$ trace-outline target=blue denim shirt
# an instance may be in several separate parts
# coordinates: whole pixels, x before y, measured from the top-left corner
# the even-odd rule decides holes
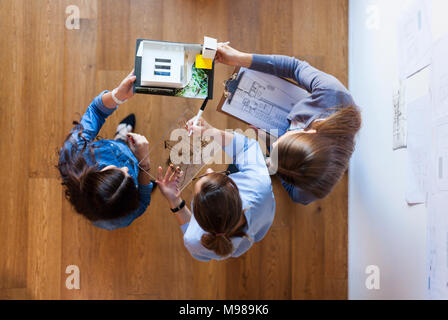
[[[138,162],[131,150],[124,142],[112,140],[102,139],[91,144],[94,149],[94,162],[89,155],[89,148],[86,148],[84,152],[86,161],[89,165],[93,165],[97,164],[100,170],[106,166],[113,165],[120,168],[125,166],[129,169],[128,173],[133,179],[138,190],[140,204],[138,209],[129,215],[115,219],[107,220],[99,220],[92,223],[96,226],[103,229],[112,230],[125,227],[131,224],[133,221],[144,213],[150,202],[151,198],[151,192],[153,188],[153,183],[146,185],[138,184]],[[80,122],[84,130],[82,136],[90,143],[96,138],[107,117],[113,113],[117,108],[113,109],[106,108],[103,104],[102,99],[102,95],[108,91],[102,91],[92,102],[88,107]],[[63,151],[67,150],[71,153],[72,146],[76,143],[78,152],[81,152],[84,144],[82,140],[79,136],[79,128],[76,127],[71,130],[71,136],[65,143],[61,150],[61,157],[63,157]]]

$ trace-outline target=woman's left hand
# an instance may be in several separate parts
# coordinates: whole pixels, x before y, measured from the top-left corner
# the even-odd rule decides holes
[[[134,95],[133,90],[133,85],[136,79],[136,77],[133,69],[130,74],[124,79],[122,81],[118,87],[117,86],[117,90],[116,95],[117,99],[124,101],[129,99],[130,98]]]

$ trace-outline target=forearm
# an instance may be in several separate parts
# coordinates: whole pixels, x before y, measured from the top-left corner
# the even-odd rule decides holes
[[[112,97],[112,93],[110,92],[106,92],[108,93],[103,94],[102,99],[103,104],[106,108],[110,109],[114,109],[115,108],[117,104],[115,102]]]
[[[143,185],[147,185],[150,184],[151,180],[151,177],[149,173],[150,168],[149,163],[149,161],[147,161],[147,162],[139,164],[138,183]]]
[[[183,208],[174,214],[179,225],[181,226],[189,222],[190,222],[191,216],[191,212],[187,206],[185,205]],[[172,200],[168,200],[170,205],[170,208],[174,208],[178,207],[181,204],[182,200],[179,196],[179,198]]]
[[[250,68],[251,64],[252,64],[253,54],[245,53],[241,52],[235,59],[235,65],[240,67],[249,68]]]
[[[145,172],[144,170],[140,169],[138,175],[138,183],[142,185],[147,185],[151,183],[151,178],[149,174],[150,173]]]

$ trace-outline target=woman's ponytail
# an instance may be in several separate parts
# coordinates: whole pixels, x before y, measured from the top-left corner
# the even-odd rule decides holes
[[[218,235],[214,233],[207,233],[202,236],[201,240],[201,244],[206,248],[210,250],[215,252],[217,255],[222,256],[226,256],[230,254],[233,250],[233,245],[231,241],[226,235],[222,235],[220,234]]]

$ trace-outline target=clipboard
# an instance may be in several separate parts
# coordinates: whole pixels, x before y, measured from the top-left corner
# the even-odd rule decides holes
[[[232,95],[233,95],[234,91],[233,92],[225,91],[227,90],[227,85],[225,84],[230,83],[227,81],[237,80],[231,78],[235,75],[236,77],[239,73],[240,69],[240,67],[236,67],[233,72],[231,76],[228,80],[224,81],[225,90],[217,106],[217,111],[225,114],[233,118],[243,122],[247,124],[250,124],[246,122],[237,117],[222,110],[222,108],[228,96],[227,97],[226,93],[227,92]],[[233,83],[235,84],[237,88],[237,84],[239,84],[239,81]]]
[[[225,89],[223,94],[217,106],[217,111],[223,113],[232,118],[240,121],[249,125],[254,125],[250,123],[230,113],[229,113],[222,109],[227,99],[233,99],[233,95],[237,88],[241,80],[241,78],[244,74],[244,71],[240,74],[241,67],[236,67],[233,72],[230,78],[224,82]],[[277,77],[295,86],[299,89],[309,94],[306,90],[293,80],[281,77]],[[257,128],[261,130],[266,132],[265,128]],[[297,102],[301,100],[299,99]]]

